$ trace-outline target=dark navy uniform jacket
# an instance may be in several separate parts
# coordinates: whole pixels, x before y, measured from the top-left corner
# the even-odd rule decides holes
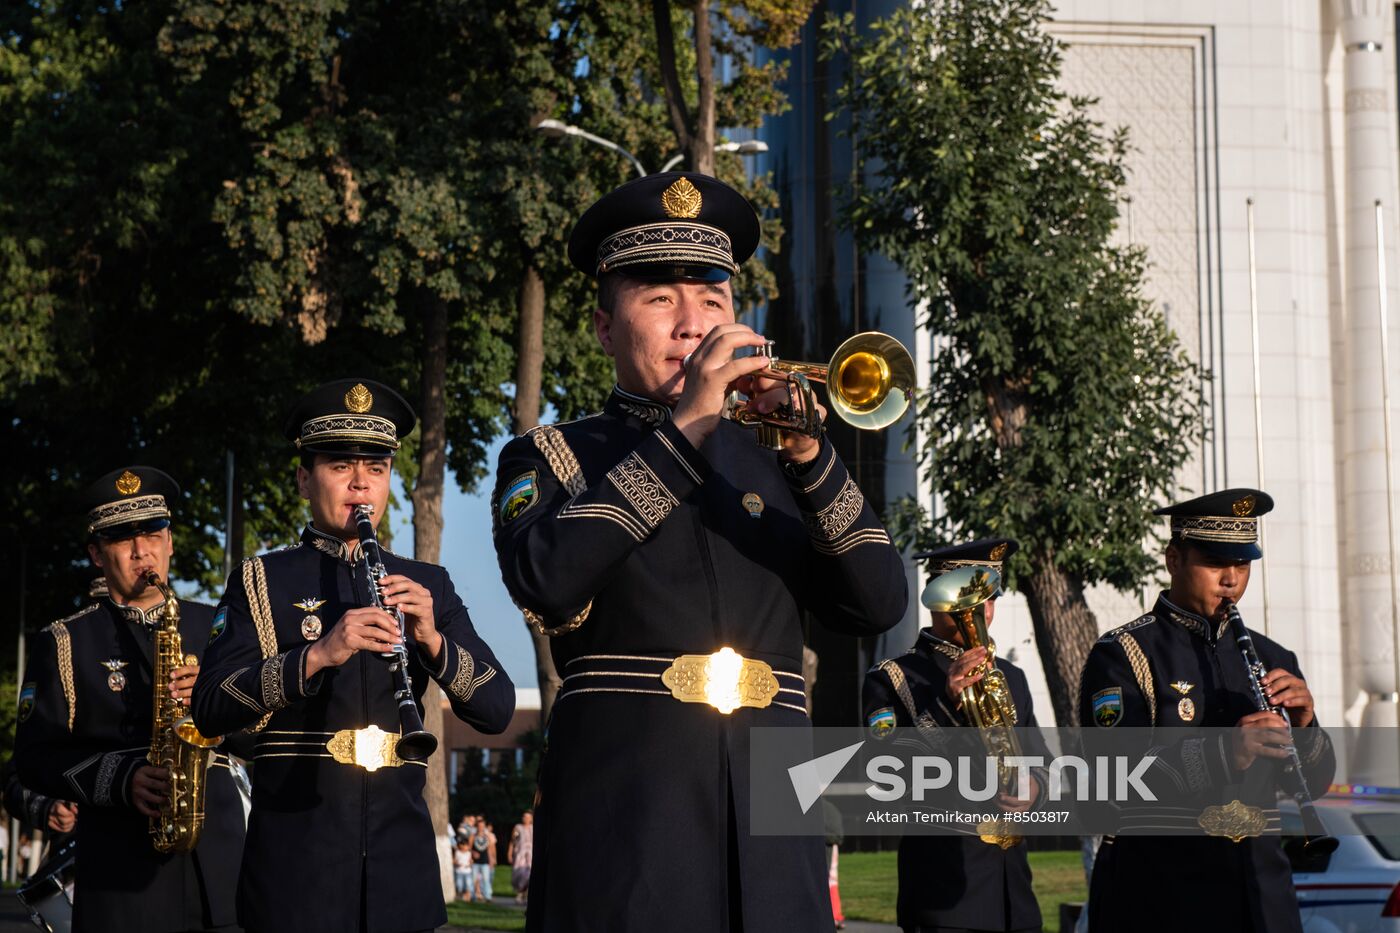
[[[151,742],[153,639],[151,627],[162,607],[145,612],[105,600],[44,629],[35,639],[21,692],[15,754],[20,782],[33,792],[79,803],[74,931],[159,933],[219,927],[236,923],[234,894],[244,839],[244,812],[224,753],[215,755],[206,781],[205,824],[193,853],[161,855],[154,850],[149,835],[149,819],[136,811],[129,797],[131,775],[145,763]],[[214,608],[180,600],[180,630],[184,654],[203,655]]]
[[[808,727],[801,674],[803,613],[836,630],[864,636],[890,629],[905,613],[908,587],[899,554],[828,441],[805,469],[790,473],[743,428],[725,420],[698,451],[671,422],[669,408],[615,389],[602,414],[567,424],[538,428],[507,444],[500,457],[495,500],[496,547],[507,589],[531,621],[552,638],[552,655],[565,685],[552,714],[542,772],[527,928],[554,931],[725,931],[741,921],[744,930],[831,930],[832,922],[821,838],[754,837],[749,834],[749,726]],[[724,647],[773,665],[782,689],[767,708],[741,707],[726,715],[705,704],[677,701],[659,679],[666,660],[680,654],[709,654]]]
[[[1120,834],[1105,837],[1096,858],[1090,889],[1090,924],[1094,933],[1198,928],[1206,918],[1213,929],[1260,933],[1299,933],[1301,926],[1290,866],[1278,839],[1277,766],[1272,760],[1259,758],[1246,775],[1233,768],[1224,734],[1196,740],[1175,731],[1150,748],[1159,761],[1143,778],[1159,802],[1121,809]],[[1244,660],[1226,623],[1208,620],[1173,605],[1163,593],[1149,614],[1105,634],[1090,652],[1081,684],[1080,724],[1086,728],[1086,748],[1110,729],[1157,726],[1176,730],[1232,726],[1256,709]],[[1335,757],[1330,740],[1315,719],[1310,728],[1293,730],[1306,781],[1315,796],[1324,794],[1335,773]],[[1207,834],[1198,821],[1207,807],[1228,805],[1236,800],[1259,809],[1267,827],[1264,834],[1239,841]],[[1269,638],[1249,630],[1265,671],[1281,668],[1302,677],[1295,655]],[[1163,893],[1164,879],[1172,879],[1166,897]]]
[[[950,824],[950,834],[905,836],[901,839],[898,855],[897,919],[900,926],[1008,931],[1039,929],[1043,920],[1031,886],[1031,873],[1024,843],[1005,848],[983,841],[972,827],[954,833]],[[909,653],[879,663],[867,673],[863,693],[864,718],[875,741],[890,737],[890,726],[918,729],[922,734],[920,744],[941,745],[942,730],[966,729],[956,736],[965,740],[977,734],[947,695],[948,670],[963,648],[941,639],[925,628]],[[1021,668],[1002,658],[996,658],[996,667],[1005,675],[1017,713],[1017,729],[1037,727],[1027,678]],[[1043,769],[1032,769],[1040,784],[1042,799],[1047,780]]]
[[[440,759],[373,769],[336,760],[331,749],[338,733],[373,726],[393,734],[400,730],[390,671],[377,653],[357,652],[346,664],[305,677],[305,651],[350,609],[371,604],[369,582],[361,568],[359,548],[308,527],[299,545],[245,561],[221,600],[206,658],[195,687],[192,715],[202,732],[226,733],[248,728],[256,743],[252,810],[238,893],[239,918],[248,931],[326,933],[366,930],[380,933],[435,928],[446,922],[434,833],[423,794],[427,766],[440,767]],[[484,733],[504,731],[514,711],[514,687],[476,631],[444,568],[384,553],[386,571],[413,579],[430,590],[443,646],[441,656],[430,666],[410,643],[410,673],[418,702],[432,677],[442,687],[456,716]]]

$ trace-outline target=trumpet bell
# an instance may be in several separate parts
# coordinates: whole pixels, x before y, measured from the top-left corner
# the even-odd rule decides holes
[[[927,584],[921,596],[921,603],[931,611],[942,613],[956,613],[972,609],[996,595],[1001,584],[1000,576],[994,568],[983,566],[972,566],[957,569],[940,575]]]
[[[833,411],[843,420],[860,429],[873,430],[887,427],[900,419],[908,408],[916,382],[913,357],[900,342],[886,334],[872,331],[857,334],[844,341],[836,350],[827,369],[828,396]]]

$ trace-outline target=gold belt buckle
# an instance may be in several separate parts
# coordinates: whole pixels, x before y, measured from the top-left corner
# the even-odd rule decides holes
[[[1248,805],[1237,799],[1226,805],[1218,805],[1207,807],[1196,820],[1207,835],[1228,838],[1233,842],[1240,843],[1243,839],[1261,836],[1267,827],[1268,820],[1260,808]]]
[[[683,702],[707,703],[726,715],[740,707],[763,708],[769,705],[780,688],[770,665],[759,660],[746,658],[726,646],[711,655],[679,655],[662,675],[662,682],[670,690],[673,697]]]
[[[326,743],[326,747],[335,761],[344,764],[353,764],[372,772],[384,767],[397,767],[404,764],[394,750],[400,735],[387,732],[374,725],[359,729],[347,729],[336,732]]]

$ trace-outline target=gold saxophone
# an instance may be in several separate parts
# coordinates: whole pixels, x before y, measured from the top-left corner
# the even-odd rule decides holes
[[[167,769],[169,776],[168,795],[157,816],[150,819],[149,831],[155,850],[163,853],[191,851],[195,846],[204,821],[205,784],[211,749],[222,741],[222,737],[211,739],[200,734],[178,699],[171,696],[168,687],[172,672],[179,666],[198,663],[194,655],[184,656],[179,627],[180,616],[178,601],[173,591],[153,570],[146,574],[147,583],[158,589],[165,599],[155,634],[152,737],[148,757],[149,764]]]

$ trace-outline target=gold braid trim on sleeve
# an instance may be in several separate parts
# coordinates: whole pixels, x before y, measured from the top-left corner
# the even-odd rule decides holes
[[[551,469],[558,480],[573,498],[587,489],[578,461],[562,434],[554,425],[543,425],[529,430],[528,434],[536,446],[545,457]]]
[[[1151,725],[1156,726],[1156,704],[1154,683],[1149,664],[1145,655],[1135,638],[1126,631],[1116,637],[1127,657],[1139,687],[1148,705]]]
[[[67,706],[67,724],[70,734],[73,730],[75,719],[76,697],[71,636],[66,624],[60,621],[52,624],[48,628],[55,640],[59,675]]]
[[[243,581],[264,662],[277,656],[277,639],[263,561],[255,557],[245,561],[243,565]],[[272,715],[271,710],[246,731],[251,733],[264,730]]]
[[[561,432],[553,425],[540,425],[526,433],[544,456],[556,478],[572,497],[576,497],[588,488],[576,457]],[[580,612],[557,626],[548,627],[543,616],[517,604],[525,620],[540,634],[550,638],[576,630],[588,618],[592,605],[592,599]]]

